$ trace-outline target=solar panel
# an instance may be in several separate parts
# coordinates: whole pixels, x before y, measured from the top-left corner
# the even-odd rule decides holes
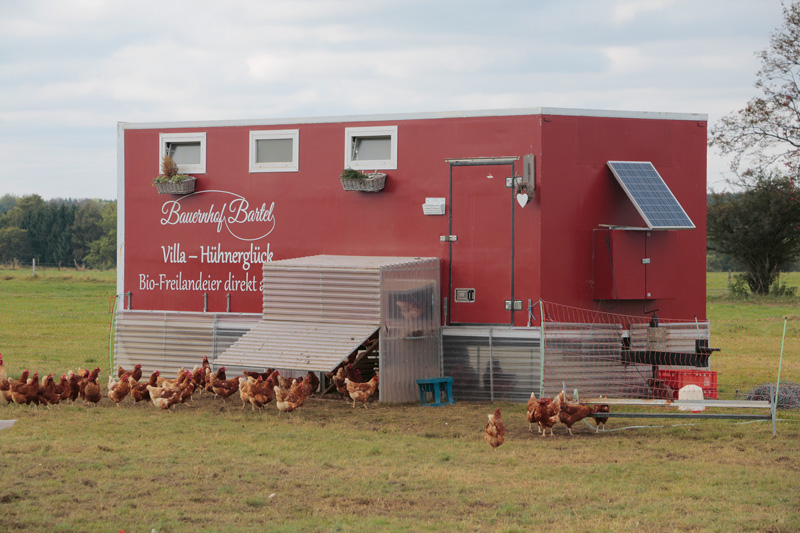
[[[695,226],[682,207],[670,190],[651,162],[638,162],[608,161],[607,165],[650,229],[694,229]]]

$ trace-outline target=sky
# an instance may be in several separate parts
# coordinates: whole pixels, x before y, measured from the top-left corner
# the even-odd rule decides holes
[[[758,94],[754,86],[760,64],[755,53],[768,47],[770,34],[782,24],[781,0],[498,0],[494,2],[463,0],[0,0],[0,196],[37,194],[45,198],[117,198],[117,123],[289,118],[545,107],[708,114],[710,126]],[[710,147],[708,154],[708,186],[715,191],[727,190],[728,162]]]

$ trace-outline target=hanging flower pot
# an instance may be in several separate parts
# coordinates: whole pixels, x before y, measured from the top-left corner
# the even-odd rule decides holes
[[[171,194],[182,195],[189,194],[195,191],[196,178],[191,176],[186,176],[184,175],[182,180],[178,181],[170,181],[154,182],[159,194]]]
[[[159,194],[174,194],[178,195],[189,194],[195,191],[196,178],[185,174],[179,174],[178,166],[170,156],[164,156],[162,160],[161,169],[162,173],[153,180],[153,184],[157,189]]]
[[[384,188],[387,175],[383,173],[372,173],[368,174],[349,168],[342,171],[340,175],[340,180],[345,191],[378,192]]]

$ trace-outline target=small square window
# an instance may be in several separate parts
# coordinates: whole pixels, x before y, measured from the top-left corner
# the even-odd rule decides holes
[[[299,170],[299,130],[269,130],[265,131],[250,131],[250,172],[295,172]]]
[[[178,165],[181,172],[189,174],[201,174],[206,172],[206,133],[185,133],[171,134],[163,133],[159,135],[159,173],[162,158],[167,155],[171,157]]]
[[[362,170],[375,169],[397,169],[397,126],[378,126],[376,127],[345,128],[345,167]]]

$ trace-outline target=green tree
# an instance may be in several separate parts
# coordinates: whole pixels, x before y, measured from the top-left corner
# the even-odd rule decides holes
[[[76,214],[78,209],[77,205],[74,204],[70,205],[62,205],[58,206],[56,214],[57,227],[61,231],[55,236],[52,253],[54,263],[60,264],[72,264],[72,246],[73,228]]]
[[[756,182],[763,178],[764,171],[771,168],[781,168],[792,176],[800,176],[800,84],[800,2],[796,1],[783,8],[784,16],[783,25],[772,34],[769,48],[758,53],[761,63],[755,86],[762,94],[750,100],[745,108],[724,117],[710,130],[710,145],[718,148],[723,154],[732,156],[731,168],[736,176],[733,181],[741,185]]]
[[[732,194],[713,194],[709,202],[707,216],[708,248],[731,256],[745,268],[745,278],[752,293],[767,294],[781,271],[787,270],[800,255],[800,189],[795,185],[794,180],[776,173],[753,175],[754,184],[744,192]]]
[[[14,226],[9,227],[0,228],[0,262],[5,263],[10,263],[15,260],[26,263],[31,260],[31,251],[27,236],[27,231]]]
[[[76,205],[57,202],[44,202],[39,198],[30,202],[24,202],[28,197],[24,197],[9,214],[16,216],[15,209],[20,208],[18,227],[27,230],[28,239],[32,254],[41,264],[64,265],[72,263],[71,243],[72,227],[77,209]]]
[[[4,194],[0,199],[0,215],[9,211],[17,204],[18,198],[14,195],[8,194]]]
[[[734,271],[738,272],[741,268],[734,258],[728,255],[709,249],[707,252],[707,272],[725,272]]]
[[[100,202],[96,200],[85,200],[78,206],[72,226],[71,231],[71,251],[72,259],[76,264],[83,263],[85,258],[89,253],[90,243],[100,238],[103,234],[103,229],[101,225],[102,219],[102,208]]]
[[[43,207],[45,204],[44,200],[38,195],[29,195],[18,199],[13,207],[0,217],[0,227],[22,227],[24,215],[26,212]]]
[[[102,210],[100,226],[101,230],[101,236],[89,244],[89,252],[84,259],[87,265],[92,268],[112,268],[116,266],[116,248],[117,204],[115,201],[104,205]]]
[[[24,230],[26,230],[31,253],[32,257],[36,258],[39,263],[43,262],[43,257],[46,250],[46,244],[48,229],[52,226],[52,221],[48,215],[46,204],[39,195],[35,195],[22,197],[17,204],[8,214],[9,224]]]

